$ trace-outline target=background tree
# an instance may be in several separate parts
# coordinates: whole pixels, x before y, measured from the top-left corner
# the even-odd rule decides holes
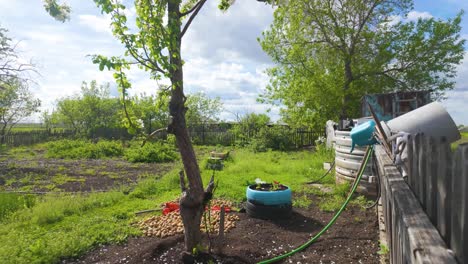
[[[214,98],[210,98],[204,93],[199,92],[197,93],[188,95],[185,103],[188,109],[186,113],[186,118],[188,126],[211,123],[215,123],[220,120],[219,116],[223,108],[223,105],[219,97]]]
[[[121,117],[120,112],[122,108],[118,98],[111,98],[110,93],[109,84],[102,85],[98,85],[96,81],[91,81],[89,84],[83,81],[80,94],[77,94],[57,100],[56,110],[52,114],[51,120],[71,128],[79,134],[91,136],[99,129],[106,128],[118,128],[122,127],[121,122]]]
[[[34,71],[34,67],[30,64],[24,63],[19,60],[17,53],[15,49],[17,45],[10,42],[13,41],[7,36],[8,30],[0,27],[0,89],[7,89],[7,85],[17,85],[18,78],[27,81],[25,74],[29,72]]]
[[[7,135],[16,124],[25,118],[38,111],[40,104],[40,100],[35,98],[31,92],[28,89],[27,83],[18,78],[10,78],[7,82],[3,82],[3,89],[0,90],[0,144],[4,144],[5,135]]]
[[[400,91],[434,90],[435,98],[440,98],[444,92],[454,87],[453,77],[456,73],[456,65],[460,63],[464,53],[464,41],[459,36],[462,11],[453,19],[445,21],[432,18],[421,18],[416,21],[408,21],[406,18],[414,3],[410,0],[306,0],[304,1],[288,1],[275,11],[274,22],[261,41],[262,47],[278,65],[269,70],[271,83],[263,97],[264,100],[272,102],[279,99],[286,107],[282,114],[291,122],[297,121],[302,124],[322,122],[327,119],[333,119],[357,116],[360,98],[366,93]]]
[[[134,116],[136,120],[140,120],[140,122],[142,126],[143,132],[147,135],[151,134],[155,129],[165,128],[169,123],[170,119],[168,111],[168,98],[161,94],[157,95],[150,95],[142,94],[139,96],[134,96],[129,99],[129,103],[127,104],[128,110]],[[122,117],[125,121],[125,112]]]

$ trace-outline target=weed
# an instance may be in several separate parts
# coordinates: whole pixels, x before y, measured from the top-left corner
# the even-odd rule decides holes
[[[297,196],[294,198],[292,203],[294,207],[305,208],[309,207],[312,202],[307,196],[306,194],[302,194],[304,195]]]
[[[96,173],[95,169],[93,169],[89,168],[91,169],[87,169],[82,173],[86,174],[91,175],[96,175]]]
[[[380,250],[376,253],[380,255],[385,255],[389,254],[390,251],[387,245],[383,243],[379,240],[379,246]]]

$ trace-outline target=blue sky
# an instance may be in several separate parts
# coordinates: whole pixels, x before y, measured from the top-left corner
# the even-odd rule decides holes
[[[271,107],[270,114],[274,119],[278,118],[279,108],[260,104],[255,101],[257,97],[268,83],[268,78],[264,72],[273,62],[264,54],[256,40],[272,21],[272,8],[252,0],[238,0],[226,14],[216,9],[217,1],[208,1],[206,7],[202,10],[183,40],[183,56],[186,62],[184,72],[186,92],[191,93],[201,90],[211,97],[220,96],[225,108],[220,117],[224,119],[234,119],[235,115],[247,112],[264,112]],[[18,48],[23,60],[32,61],[38,68],[41,76],[33,76],[36,81],[31,90],[43,101],[43,109],[52,109],[57,99],[78,92],[82,81],[113,82],[111,72],[99,72],[87,54],[120,55],[123,51],[121,45],[112,37],[108,24],[108,17],[101,15],[92,0],[67,0],[72,9],[71,21],[62,24],[49,17],[43,9],[41,0],[0,0],[0,25],[10,31],[9,36],[20,41]],[[459,68],[456,89],[447,94],[449,98],[443,103],[456,122],[468,124],[468,55]],[[431,16],[443,18],[452,17],[461,9],[468,10],[468,1],[416,1],[413,16]],[[148,78],[149,74],[133,68],[129,74],[134,87],[131,92],[137,94],[144,92],[153,94],[156,90],[157,84]],[[468,17],[465,13],[462,36],[468,39]],[[131,18],[134,14],[130,8],[128,14]]]

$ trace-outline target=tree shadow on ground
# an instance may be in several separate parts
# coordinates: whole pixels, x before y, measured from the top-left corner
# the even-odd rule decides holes
[[[305,215],[301,212],[293,210],[290,216],[286,218],[275,219],[270,221],[281,229],[293,232],[302,233],[309,233],[320,230],[323,226],[322,223],[310,217]]]

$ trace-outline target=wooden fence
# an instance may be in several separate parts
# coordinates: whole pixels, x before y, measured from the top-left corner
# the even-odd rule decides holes
[[[227,129],[223,130],[218,129],[214,129],[207,127],[200,126],[195,129],[193,128],[189,128],[189,133],[192,139],[195,144],[206,145],[234,145],[238,143],[244,143],[249,140],[256,135],[258,131],[249,131],[240,137],[237,137],[234,133]],[[320,137],[324,137],[325,133],[322,131],[319,132],[311,130],[305,129],[292,129],[285,127],[286,128],[281,128],[285,133],[291,143],[294,147],[298,147],[309,146],[315,145],[315,141]]]
[[[194,143],[201,145],[234,145],[240,141],[247,141],[256,135],[256,131],[250,131],[241,137],[237,137],[228,127],[212,126],[198,126],[189,128],[189,133]],[[72,130],[60,129],[62,130],[36,130],[21,132],[11,132],[4,137],[4,144],[11,146],[30,145],[62,138],[73,138],[78,135]],[[285,126],[284,131],[290,142],[296,147],[315,145],[315,141],[321,136],[325,136],[324,132],[320,132],[303,129],[290,129]],[[128,130],[121,128],[101,128],[89,133],[88,138],[93,139],[100,138],[112,140],[113,139],[119,139],[130,140],[133,136],[126,131]],[[160,133],[158,138],[167,138],[167,133]]]
[[[4,136],[3,139],[0,139],[0,142],[8,146],[14,146],[31,145],[57,139],[74,137],[75,133],[71,130],[58,130],[54,131],[48,130],[34,130],[32,131],[16,132],[12,132]]]
[[[433,139],[417,135],[414,137],[410,137],[408,145],[408,159],[405,166],[408,175],[405,180],[400,172],[380,146],[376,146],[376,154],[377,166],[381,180],[382,200],[386,225],[386,230],[391,254],[390,258],[392,263],[468,263],[468,226],[464,226],[468,221],[468,144],[460,145],[454,154],[451,149],[450,144],[437,142]]]

